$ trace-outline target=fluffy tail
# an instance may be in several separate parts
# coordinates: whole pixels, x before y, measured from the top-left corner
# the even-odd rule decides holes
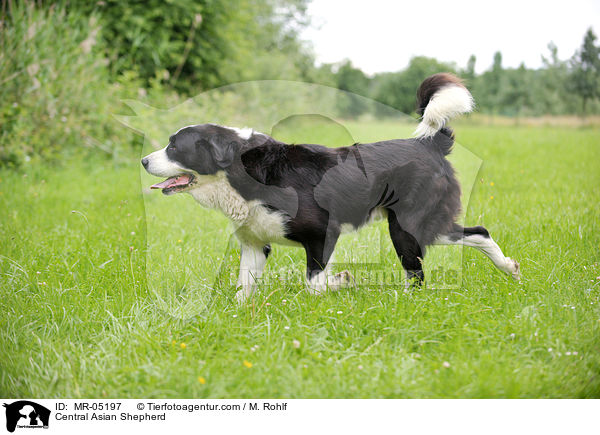
[[[416,129],[415,134],[417,138],[424,138],[434,136],[438,131],[444,127],[447,121],[461,114],[471,112],[474,107],[474,101],[470,93],[459,78],[449,73],[439,73],[426,78],[420,86],[417,92],[417,113],[422,116],[422,120]]]

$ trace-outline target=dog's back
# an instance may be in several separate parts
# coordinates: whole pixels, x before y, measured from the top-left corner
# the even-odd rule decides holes
[[[460,210],[460,188],[452,167],[445,157],[451,151],[454,141],[452,132],[445,124],[452,116],[472,110],[473,104],[471,95],[457,78],[449,74],[437,74],[426,79],[417,91],[418,111],[424,115],[414,138],[391,140],[332,149],[317,145],[288,145],[273,140],[242,153],[243,175],[249,175],[261,184],[294,189],[298,199],[298,208],[293,207],[294,213],[287,213],[289,237],[302,243],[303,236],[295,233],[311,233],[337,232],[344,224],[357,228],[368,222],[376,209],[391,210],[402,227],[413,235],[420,245],[425,246],[432,243],[438,235],[450,230]],[[232,180],[235,186],[244,190],[248,184]],[[283,212],[280,203],[270,205]]]

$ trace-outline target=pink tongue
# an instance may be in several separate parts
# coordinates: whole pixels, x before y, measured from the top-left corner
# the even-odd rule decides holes
[[[160,183],[155,184],[151,186],[151,189],[162,189],[172,187],[180,186],[189,184],[191,179],[191,175],[185,174],[180,176],[168,178],[168,179]]]

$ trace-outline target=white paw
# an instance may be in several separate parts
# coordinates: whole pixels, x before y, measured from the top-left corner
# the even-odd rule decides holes
[[[344,270],[334,275],[334,277],[333,284],[338,286],[336,287],[347,287],[355,282],[354,278],[351,272],[347,270]]]
[[[241,288],[241,289],[237,291],[235,296],[237,303],[241,305],[242,304],[246,303],[250,298],[252,293],[251,289],[245,288]]]
[[[328,276],[320,275],[315,279],[312,280],[307,283],[307,288],[308,292],[314,295],[321,295],[328,291],[336,291],[343,287],[347,287],[355,282],[352,274],[347,269],[334,275]]]
[[[310,295],[320,296],[325,293],[328,289],[326,285],[322,284],[311,283],[307,283],[307,285],[306,289]]]
[[[507,257],[507,263],[508,269],[507,273],[511,275],[513,279],[519,282],[520,282],[521,278],[520,273],[520,266],[518,262],[517,261]]]

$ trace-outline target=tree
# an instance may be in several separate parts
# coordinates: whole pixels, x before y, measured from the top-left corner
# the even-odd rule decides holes
[[[464,71],[463,72],[463,76],[467,81],[472,82],[475,78],[475,73],[476,57],[475,55],[471,55],[468,60],[467,65]]]
[[[342,116],[357,117],[366,111],[368,107],[364,99],[356,95],[367,96],[369,85],[369,80],[362,70],[354,67],[348,59],[345,62],[340,65],[336,74],[336,83],[338,89],[349,92],[349,94],[341,95],[338,102],[338,106]]]
[[[573,113],[576,111],[576,107],[577,99],[573,99],[567,85],[569,72],[567,62],[559,59],[557,46],[551,41],[548,45],[549,56],[542,55],[542,60],[543,68],[539,70],[539,80],[533,81],[536,109],[536,113],[552,114]]]
[[[534,72],[526,69],[522,62],[519,67],[515,69],[503,69],[503,85],[499,90],[498,99],[500,111],[503,115],[514,116],[518,118],[523,114],[527,114],[531,113],[532,103],[534,97],[532,96],[531,75]]]
[[[457,72],[454,65],[440,62],[435,59],[422,56],[412,58],[407,68],[401,72],[393,73],[378,74],[374,79],[374,93],[375,99],[387,105],[395,108],[407,114],[415,112],[416,96],[416,90],[424,79],[433,74],[441,72]]]
[[[597,38],[590,27],[585,34],[583,43],[581,48],[575,53],[570,62],[572,70],[570,80],[573,91],[582,98],[582,113],[585,115],[588,102],[597,98],[600,96],[600,47],[595,44]]]
[[[475,82],[475,86],[472,86],[471,90],[478,108],[482,111],[494,114],[502,112],[502,101],[501,90],[505,88],[506,76],[505,71],[502,65],[502,55],[499,51],[494,54],[492,67],[476,78]]]

